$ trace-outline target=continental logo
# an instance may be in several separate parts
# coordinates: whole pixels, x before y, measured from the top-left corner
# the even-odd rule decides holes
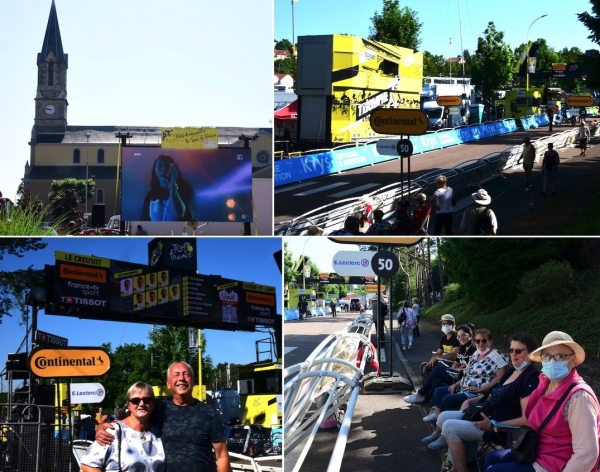
[[[424,134],[428,127],[428,117],[423,111],[411,109],[392,109],[378,108],[371,113],[370,122],[372,128],[376,133],[385,134],[418,135]]]
[[[107,272],[103,269],[89,268],[81,266],[75,266],[67,264],[59,264],[59,274],[60,278],[80,280],[101,283],[107,283]]]
[[[275,306],[275,297],[271,295],[255,293],[253,292],[246,292],[246,299],[248,303],[252,303],[271,306]]]
[[[439,96],[436,101],[439,106],[458,106],[462,104],[462,100],[461,97],[457,96]]]
[[[96,348],[76,347],[56,349],[44,348],[34,350],[29,358],[29,368],[33,374],[43,378],[86,377],[91,377],[104,375],[110,369],[110,358],[108,354],[105,350]]]
[[[59,251],[55,251],[55,258],[57,261],[61,261],[80,264],[90,266],[99,267],[110,268],[110,259],[98,258],[99,257],[81,255]]]
[[[276,291],[275,287],[252,283],[244,282],[242,287],[246,290],[250,290],[262,292],[275,294],[277,292]]]
[[[566,104],[570,106],[581,107],[593,106],[594,104],[594,98],[590,96],[569,96],[566,100]]]

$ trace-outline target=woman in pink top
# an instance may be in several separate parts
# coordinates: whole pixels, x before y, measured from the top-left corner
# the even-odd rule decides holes
[[[575,382],[579,382],[568,394],[565,400],[540,433],[536,457],[533,464],[519,464],[509,450],[495,451],[486,455],[485,472],[545,471],[550,472],[588,472],[597,470],[599,455],[599,434],[600,412],[598,401],[590,386],[585,383],[575,368],[585,360],[584,349],[565,332],[553,331],[545,337],[541,347],[528,356],[534,362],[541,362],[543,366],[538,388],[531,394],[525,414],[531,428],[537,430],[567,389]]]

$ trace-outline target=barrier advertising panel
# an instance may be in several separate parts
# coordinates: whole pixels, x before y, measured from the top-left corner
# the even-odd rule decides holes
[[[215,149],[170,149],[150,147],[124,147],[122,151],[122,219],[128,221],[198,221],[221,222],[252,222],[252,162],[250,149],[229,148]]]

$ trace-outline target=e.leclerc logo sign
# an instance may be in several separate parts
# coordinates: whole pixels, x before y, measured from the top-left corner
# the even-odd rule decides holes
[[[110,358],[108,352],[100,348],[82,347],[67,347],[58,349],[44,348],[39,348],[34,350],[29,357],[29,368],[34,375],[43,378],[90,377],[102,376],[110,369]]]
[[[371,266],[371,260],[376,253],[373,251],[338,251],[334,256],[332,262],[334,272],[342,276],[373,276],[375,275]]]

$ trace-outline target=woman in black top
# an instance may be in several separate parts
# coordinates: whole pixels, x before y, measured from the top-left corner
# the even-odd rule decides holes
[[[462,325],[457,329],[456,336],[460,344],[459,350],[455,360],[450,368],[442,360],[438,361],[440,365],[434,367],[424,384],[417,392],[403,398],[408,403],[421,403],[425,402],[427,393],[435,391],[437,387],[453,384],[466,366],[470,358],[475,351],[476,347],[472,340],[474,329],[474,324]]]

